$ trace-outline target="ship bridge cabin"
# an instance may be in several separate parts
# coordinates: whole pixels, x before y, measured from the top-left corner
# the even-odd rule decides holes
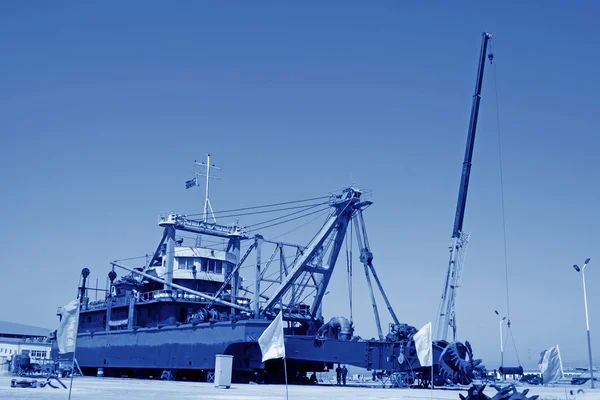
[[[175,266],[173,274],[173,283],[195,290],[211,294],[215,293],[223,283],[226,277],[231,273],[235,266],[236,259],[234,254],[228,252],[211,249],[190,247],[175,247]],[[165,262],[163,260],[163,270],[166,274]]]

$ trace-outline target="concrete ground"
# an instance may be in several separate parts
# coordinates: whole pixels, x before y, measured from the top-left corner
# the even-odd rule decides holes
[[[72,400],[148,400],[157,399],[180,400],[232,400],[236,399],[255,400],[285,399],[285,385],[251,385],[234,384],[228,389],[214,387],[213,383],[179,382],[109,378],[81,377],[73,379]],[[459,393],[466,395],[466,391],[452,390],[433,390],[415,389],[367,388],[363,387],[318,385],[312,386],[290,385],[288,389],[290,400],[323,400],[336,399],[353,400],[432,399],[436,400],[459,399]],[[11,376],[0,376],[0,400],[23,399],[68,399],[68,389],[47,387],[42,388],[10,388]],[[574,388],[573,394],[566,393],[564,388],[531,387],[528,395],[540,395],[539,400],[563,399],[574,400],[600,400],[600,389],[593,390],[581,386],[568,388],[568,392]],[[491,397],[496,393],[495,388],[486,389],[486,394]],[[583,389],[584,393],[576,394],[577,389]],[[68,387],[69,379],[62,380]],[[40,383],[46,379],[37,379]]]

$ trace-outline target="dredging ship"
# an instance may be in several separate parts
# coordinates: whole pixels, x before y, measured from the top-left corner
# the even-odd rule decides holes
[[[258,234],[250,238],[242,227],[219,225],[172,213],[160,216],[159,221],[163,234],[154,254],[145,266],[131,268],[116,262],[108,275],[110,286],[103,300],[89,301],[88,269],[83,270],[79,297],[81,302],[76,351],[76,359],[84,374],[145,377],[172,376],[178,378],[207,380],[211,378],[217,354],[233,355],[234,380],[247,381],[259,376],[272,381],[281,380],[281,362],[277,360],[262,363],[257,339],[279,312],[283,310],[287,367],[290,377],[331,369],[336,362],[389,373],[420,372],[424,380],[431,379],[429,367],[421,368],[412,338],[417,331],[414,327],[401,323],[396,316],[376,273],[364,223],[363,210],[371,204],[358,189],[348,188],[320,203],[328,214],[321,228],[306,246],[271,241]],[[353,335],[353,323],[343,317],[334,317],[326,322],[321,314],[321,304],[344,241],[352,226],[360,247],[360,258],[366,269],[379,336],[376,340],[364,340]],[[467,343],[437,341],[433,343],[434,374],[441,377],[435,384],[470,382],[477,364]],[[176,232],[189,232],[223,239],[227,242],[222,250],[204,246],[184,246]],[[393,320],[385,337],[382,330],[370,280],[369,271],[384,298]],[[241,283],[240,269],[253,251],[256,256],[253,291]],[[270,258],[264,264],[260,256],[267,245],[272,249]],[[251,244],[240,258],[240,247],[245,240]],[[301,205],[301,211],[308,214],[314,205]],[[127,271],[127,275],[117,278],[116,268]]]

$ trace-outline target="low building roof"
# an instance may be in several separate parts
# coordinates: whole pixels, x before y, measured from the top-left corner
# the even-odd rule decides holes
[[[5,335],[33,336],[40,337],[45,337],[49,335],[53,330],[45,328],[21,324],[4,321],[0,321],[0,336]]]

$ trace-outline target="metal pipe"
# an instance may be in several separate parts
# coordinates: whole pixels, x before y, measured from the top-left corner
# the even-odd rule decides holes
[[[291,243],[274,241],[262,238],[265,243],[267,243],[284,246],[293,247],[303,250],[305,250],[307,246],[295,244]]]
[[[213,302],[226,306],[230,306],[233,308],[238,309],[242,311],[251,312],[249,308],[237,305],[214,297],[205,293],[199,292],[185,287],[177,284],[171,283],[170,286],[191,294],[207,298]],[[161,279],[145,273],[140,271],[135,270],[124,266],[114,262],[111,262],[112,265],[126,270],[133,273],[146,277],[146,278],[166,285],[165,281]]]
[[[587,299],[585,280],[585,273],[584,275],[586,263],[582,269],[582,277],[583,285],[584,301],[586,321],[587,336],[588,346],[588,351],[590,368],[591,386],[592,390],[594,387],[593,363],[592,357],[591,342],[589,322],[588,312]]]
[[[254,292],[245,288],[241,287],[240,290],[244,292],[249,294],[254,295]],[[261,294],[260,293],[260,297],[266,300],[270,299],[269,298],[268,296]]]
[[[504,318],[500,320],[500,345],[501,355],[501,359],[500,368],[502,372],[503,370],[503,324]],[[505,375],[501,372],[503,376],[503,380],[505,379]]]
[[[261,258],[262,238],[260,235],[256,235],[255,239],[256,255],[255,283],[254,304],[254,317],[257,318],[259,317],[260,309],[260,285],[262,276],[261,271]]]
[[[167,289],[171,289],[173,278],[174,269],[175,249],[175,239],[176,231],[174,225],[166,226],[167,237],[166,238],[167,241],[166,246],[166,270],[167,268],[166,276],[166,280],[165,284]]]

